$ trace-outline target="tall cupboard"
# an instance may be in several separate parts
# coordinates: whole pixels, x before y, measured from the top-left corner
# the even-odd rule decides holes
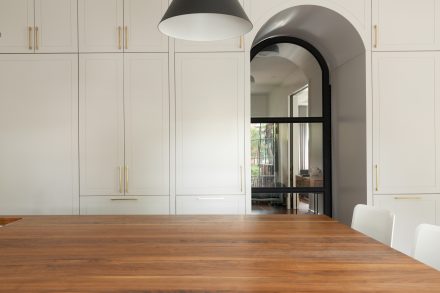
[[[66,215],[77,214],[79,204],[78,189],[78,67],[77,56],[68,54],[48,54],[42,55],[10,54],[0,56],[0,131],[1,135],[0,156],[0,214],[57,214]]]
[[[244,198],[244,90],[244,53],[177,53],[176,58],[176,188],[177,213],[189,213],[187,209],[191,206],[192,211],[208,213],[244,213],[244,209],[236,208],[243,206]],[[192,205],[185,205],[186,201],[191,201]],[[205,209],[197,209],[197,206],[205,206]],[[217,209],[223,205],[225,209]],[[225,205],[227,201],[231,202]]]
[[[373,0],[372,31],[372,39],[373,127],[372,189],[374,205],[392,211],[396,214],[393,247],[407,254],[411,254],[416,227],[423,223],[440,225],[440,136],[438,131],[440,127],[440,41],[438,37],[440,30],[440,2],[432,0],[415,1],[411,0],[396,1],[392,0]]]
[[[80,154],[81,196],[164,196],[169,197],[169,113],[168,54],[154,53],[117,54],[80,54]],[[122,197],[117,200],[134,200]],[[166,209],[168,214],[168,200]]]

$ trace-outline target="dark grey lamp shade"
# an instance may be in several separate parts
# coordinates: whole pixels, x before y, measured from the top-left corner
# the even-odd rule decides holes
[[[161,32],[173,38],[197,41],[211,41],[228,39],[240,36],[252,30],[253,26],[251,22],[240,4],[237,0],[173,0],[158,26]]]

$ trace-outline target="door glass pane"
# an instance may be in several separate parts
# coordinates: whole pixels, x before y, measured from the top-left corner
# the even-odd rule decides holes
[[[310,52],[299,46],[293,44],[281,43],[268,47],[255,56],[251,63],[251,109],[252,118],[275,117],[322,117],[322,72],[318,62]]]
[[[253,123],[251,126],[251,165],[252,187],[263,187],[267,188],[286,187],[323,187],[323,139],[322,124],[318,123],[287,124],[269,123]]]
[[[323,214],[324,198],[322,193],[252,193],[252,213],[257,214],[283,214],[288,213],[297,214]]]

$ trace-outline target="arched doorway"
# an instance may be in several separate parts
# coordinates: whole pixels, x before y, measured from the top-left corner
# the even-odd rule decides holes
[[[371,142],[371,118],[367,111],[372,105],[371,84],[371,51],[368,47],[371,36],[367,20],[363,20],[360,12],[348,9],[340,4],[319,0],[290,0],[279,2],[278,6],[258,7],[261,13],[254,24],[256,28],[248,35],[248,43],[252,43],[251,48],[255,47],[264,41],[279,36],[292,37],[302,40],[312,45],[320,52],[326,62],[329,71],[332,127],[331,133],[332,165],[331,175],[332,197],[332,216],[349,225],[351,220],[353,208],[356,204],[371,202],[371,197],[367,182],[372,180],[372,170],[367,163],[371,158],[371,145],[367,144],[367,139]],[[251,194],[248,193],[247,205],[252,206]],[[248,73],[251,75],[250,64]]]
[[[265,63],[282,59],[281,62],[292,62],[293,70],[286,71],[295,79],[305,71],[303,81],[289,86],[278,86],[276,82],[271,89],[272,93],[281,87],[290,92],[286,100],[272,94],[266,97],[272,104],[276,103],[289,108],[288,114],[267,109],[253,111],[251,120],[252,126],[252,191],[253,202],[264,201],[275,201],[278,194],[289,210],[293,209],[297,214],[299,210],[304,210],[301,206],[307,205],[306,212],[323,213],[332,217],[332,178],[331,123],[331,90],[328,66],[324,58],[317,48],[303,39],[289,36],[277,36],[263,40],[251,49],[251,62],[262,57]],[[288,131],[287,142],[288,152],[281,151],[283,142],[281,133],[284,129]],[[316,62],[315,66],[320,68],[320,81],[316,76],[317,70],[313,69],[314,64],[307,65],[313,57]],[[313,90],[319,87],[320,93],[312,94],[310,88],[313,81]],[[301,105],[295,99],[301,95],[303,101]],[[261,76],[265,81],[259,84],[263,85],[272,82]],[[287,169],[287,176],[282,174],[283,169]],[[310,54],[296,48],[303,48]],[[253,84],[257,82],[252,74]],[[262,99],[261,95],[255,95],[258,99]],[[273,60],[266,61],[272,55]],[[259,94],[257,89],[252,92]],[[257,69],[255,75],[260,74]],[[310,144],[314,137],[313,145]],[[314,136],[309,134],[315,132]]]

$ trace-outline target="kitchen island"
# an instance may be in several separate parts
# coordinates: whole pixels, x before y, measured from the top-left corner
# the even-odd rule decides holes
[[[440,273],[325,216],[303,215],[262,215],[258,216],[106,216],[96,217],[74,216],[26,217],[10,223],[0,227],[0,292],[226,292],[431,292],[440,292]]]

